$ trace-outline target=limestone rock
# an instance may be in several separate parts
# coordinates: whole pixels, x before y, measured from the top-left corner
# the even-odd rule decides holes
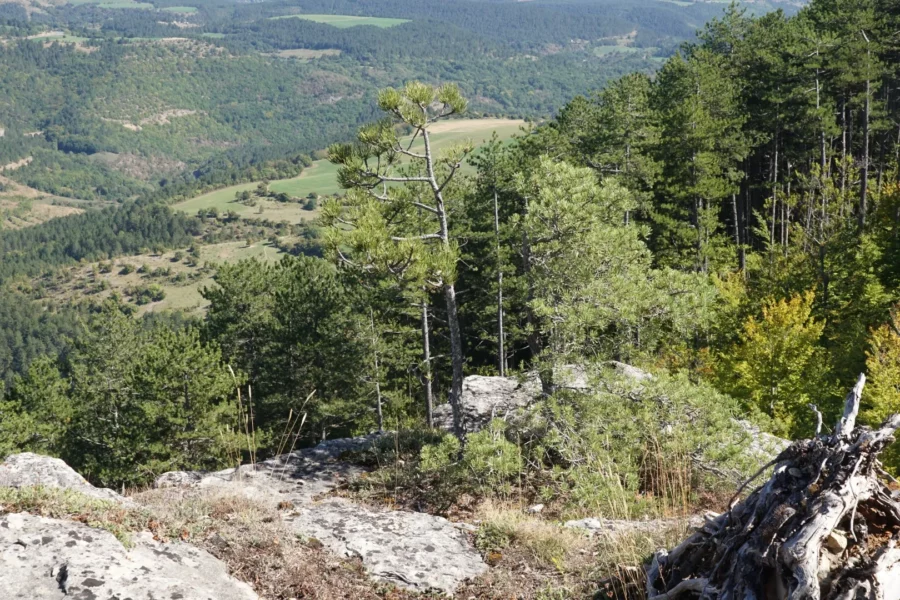
[[[464,379],[462,397],[464,429],[468,433],[479,431],[494,418],[508,419],[541,396],[541,383],[537,373],[531,372],[521,379],[516,377],[482,376],[469,376]],[[586,392],[591,390],[588,372],[582,365],[562,365],[554,369],[554,389]],[[612,361],[606,364],[619,374],[638,381],[652,379],[651,375],[635,367],[622,363]],[[453,426],[452,410],[449,404],[442,404],[434,410],[435,426],[450,431]]]
[[[228,575],[223,564],[204,551],[183,543],[156,543],[148,532],[133,536],[134,547],[126,549],[111,533],[81,524],[23,514],[10,514],[0,517],[0,587],[3,599],[44,600],[111,600],[116,598],[138,600],[180,599],[185,600],[257,600],[257,596],[247,584],[239,582]]]
[[[370,435],[357,438],[326,440],[315,447],[277,456],[255,464],[210,473],[202,472],[171,472],[160,475],[153,484],[156,488],[190,486],[211,487],[224,486],[250,497],[265,497],[279,502],[278,495],[288,495],[290,500],[308,501],[317,496],[329,492],[340,483],[362,474],[365,470],[339,458],[346,452],[363,450],[376,442],[377,436]]]
[[[465,378],[463,383],[462,402],[464,427],[467,432],[478,431],[494,418],[506,418],[513,412],[526,406],[541,394],[540,383],[535,375],[521,381],[514,377],[470,376]],[[443,404],[434,409],[434,422],[437,427],[447,430],[453,429],[453,418],[451,405]]]
[[[654,376],[649,373],[631,365],[617,361],[608,361],[606,364],[614,369],[619,374],[635,381],[639,381],[652,380]]]
[[[759,427],[747,420],[735,420],[735,423],[749,435],[749,443],[745,451],[746,455],[755,459],[762,464],[766,463],[774,458],[782,451],[789,446],[791,442],[763,431]]]
[[[614,536],[636,532],[645,532],[650,533],[680,526],[686,526],[694,528],[703,526],[705,518],[699,514],[684,518],[659,519],[645,520],[626,520],[595,518],[588,518],[566,521],[563,525],[569,528],[584,530],[589,535],[605,535]]]
[[[164,473],[155,479],[154,484],[154,488],[179,487],[189,486],[200,483],[207,472],[198,471],[198,472],[175,471]]]
[[[308,537],[316,538],[335,554],[348,557],[358,556],[369,571],[376,577],[419,590],[437,589],[450,593],[464,580],[482,574],[488,568],[460,528],[443,518],[427,514],[405,511],[375,510],[355,504],[345,499],[333,498],[300,508],[288,521],[296,531]]]
[[[8,456],[0,466],[0,487],[18,488],[40,486],[70,489],[85,495],[105,500],[124,502],[124,498],[112,490],[94,487],[62,460],[28,452]]]
[[[194,487],[224,487],[233,492],[295,508],[285,513],[285,522],[294,533],[305,538],[315,538],[334,553],[343,556],[358,556],[367,570],[374,576],[416,590],[437,589],[450,593],[465,579],[480,575],[487,567],[463,528],[440,517],[422,513],[371,509],[340,498],[319,499],[342,482],[362,474],[365,469],[340,459],[346,452],[363,450],[377,441],[377,435],[359,438],[329,440],[313,448],[278,456],[259,463],[207,474],[165,474],[157,480],[157,487],[176,484]]]

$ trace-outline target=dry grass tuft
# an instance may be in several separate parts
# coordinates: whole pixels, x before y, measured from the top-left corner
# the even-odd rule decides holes
[[[475,542],[483,552],[502,552],[506,547],[514,546],[527,552],[534,563],[539,567],[565,570],[566,565],[589,550],[591,544],[589,538],[580,531],[562,526],[525,513],[519,508],[487,501],[478,509],[478,516],[481,523]]]

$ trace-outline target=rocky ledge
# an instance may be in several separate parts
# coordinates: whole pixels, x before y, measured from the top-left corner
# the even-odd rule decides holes
[[[256,464],[214,473],[167,473],[157,478],[156,487],[210,487],[225,488],[234,493],[291,507],[284,515],[285,524],[298,536],[317,540],[338,556],[359,558],[371,576],[417,591],[436,590],[451,593],[465,580],[480,575],[488,568],[470,541],[465,525],[455,524],[441,517],[424,513],[370,508],[347,500],[325,495],[343,481],[361,474],[364,469],[341,460],[341,455],[348,451],[365,449],[376,441],[377,435],[358,438],[326,441],[313,448],[282,455]]]
[[[8,514],[0,517],[0,587],[3,599],[54,600],[58,599],[95,600],[131,599],[136,600],[257,600],[257,596],[249,586],[230,577],[222,563],[204,551],[184,543],[162,543],[154,540],[150,533],[135,534],[132,539],[133,545],[127,548],[110,533],[77,523],[24,514]]]

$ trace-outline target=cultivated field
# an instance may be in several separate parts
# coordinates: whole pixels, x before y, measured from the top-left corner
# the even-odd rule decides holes
[[[96,5],[102,8],[113,9],[143,9],[150,10],[155,8],[152,4],[131,0],[68,0],[68,4],[76,5],[91,4],[98,4]]]
[[[304,14],[300,15],[287,15],[276,17],[272,17],[273,19],[294,18],[299,18],[329,25],[340,28],[348,28],[356,26],[368,25],[385,28],[408,22],[408,20],[392,18],[367,17],[363,16],[341,15],[312,14]]]
[[[269,187],[273,191],[286,193],[294,197],[305,197],[312,193],[323,195],[331,195],[339,193],[341,190],[337,182],[337,175],[338,167],[327,160],[317,160],[311,166],[305,169],[298,177],[272,182]]]
[[[266,202],[263,213],[256,213],[258,207],[249,207],[234,201],[236,193],[257,188],[257,181],[228,187],[193,198],[175,205],[175,209],[191,214],[196,214],[198,210],[216,208],[221,212],[233,210],[246,217],[258,216],[277,220],[286,219],[293,223],[315,217],[315,211],[305,211],[296,203],[282,204]],[[520,132],[523,121],[510,119],[487,118],[483,119],[462,119],[438,123],[432,129],[432,140],[435,149],[439,151],[452,145],[470,140],[477,146],[489,141],[494,131],[502,139],[506,139]],[[270,182],[269,189],[274,192],[284,192],[295,198],[303,198],[312,193],[325,196],[342,192],[336,181],[337,167],[326,160],[318,160],[306,169],[298,177]],[[414,144],[413,148],[422,148],[420,144]],[[464,171],[472,169],[468,166]]]
[[[184,14],[190,14],[195,13],[199,10],[195,7],[189,6],[176,6],[172,7],[162,8],[162,10],[169,12]]]
[[[244,191],[254,191],[259,183],[253,182],[228,187],[195,197],[175,205],[173,208],[189,214],[196,214],[201,210],[208,210],[214,208],[221,213],[233,211],[242,217],[251,218],[266,219],[278,222],[285,220],[293,224],[314,218],[318,212],[314,210],[305,210],[301,204],[297,202],[282,203],[269,199],[257,199],[256,207],[235,201],[235,194]],[[278,184],[295,180],[284,180],[270,184],[270,190],[277,192],[286,190],[276,188]]]

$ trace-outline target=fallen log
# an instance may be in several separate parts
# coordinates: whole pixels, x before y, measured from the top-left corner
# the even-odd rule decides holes
[[[893,439],[893,435],[900,426],[900,415],[892,415],[877,429],[855,426],[865,379],[863,374],[846,399],[843,415],[832,433],[793,443],[740,488],[724,513],[712,519],[671,551],[659,550],[646,570],[646,598],[654,600],[692,599],[727,600],[844,600],[857,599],[900,600],[900,504],[887,485],[890,478],[877,459],[880,453]],[[771,467],[772,476],[740,501],[741,494]]]

